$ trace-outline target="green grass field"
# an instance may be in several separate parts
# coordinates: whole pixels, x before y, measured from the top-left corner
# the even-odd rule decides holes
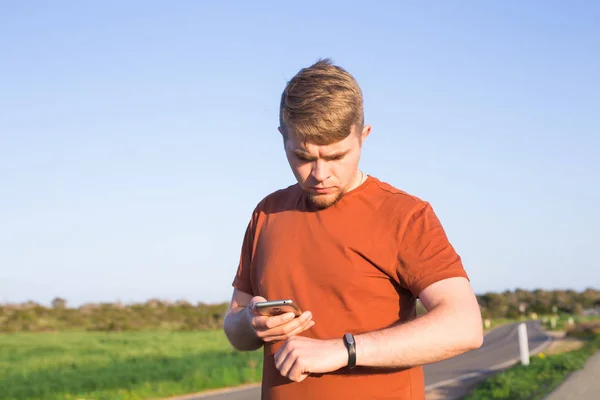
[[[232,350],[222,331],[184,332],[162,332],[95,333],[85,332],[41,333],[21,333],[0,335],[0,399],[27,399],[52,400],[67,399],[122,400],[158,398],[259,381],[261,376],[262,352],[241,353]]]
[[[116,400],[155,399],[260,381],[262,366],[262,352],[241,353],[232,349],[221,330],[207,331],[175,332],[169,331],[115,332],[109,333],[93,332],[27,333],[0,334],[0,399],[22,400],[26,399],[45,400]],[[513,320],[497,320],[491,325],[496,326]]]

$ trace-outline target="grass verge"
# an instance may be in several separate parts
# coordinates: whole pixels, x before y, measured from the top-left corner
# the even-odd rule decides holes
[[[571,373],[583,368],[588,358],[600,348],[600,334],[596,333],[585,338],[585,343],[581,348],[560,354],[548,355],[541,354],[531,358],[529,366],[518,365],[485,380],[478,385],[464,400],[502,399],[521,400],[539,400],[544,398],[551,392]]]
[[[112,400],[134,400],[165,397],[260,381],[262,369],[262,355],[260,351],[243,353],[232,350],[222,331],[192,332],[57,333],[41,334],[24,333],[0,335],[0,398],[19,400],[73,400],[77,399]]]

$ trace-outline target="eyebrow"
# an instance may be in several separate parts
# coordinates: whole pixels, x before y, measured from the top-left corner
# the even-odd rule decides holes
[[[342,158],[350,152],[349,148],[348,150],[346,150],[330,154],[323,157],[323,159],[330,161],[331,160],[341,159]],[[313,156],[312,156],[307,152],[303,150],[294,150],[295,155],[299,157],[300,158],[310,161],[314,161],[318,158]]]

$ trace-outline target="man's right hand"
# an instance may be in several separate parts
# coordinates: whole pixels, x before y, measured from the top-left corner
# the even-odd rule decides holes
[[[301,316],[296,317],[292,312],[275,316],[264,316],[259,314],[254,305],[259,302],[268,301],[259,295],[252,298],[245,311],[249,322],[256,334],[256,336],[265,342],[273,342],[285,340],[302,332],[311,328],[315,323],[312,319],[312,314],[308,311],[303,312]]]

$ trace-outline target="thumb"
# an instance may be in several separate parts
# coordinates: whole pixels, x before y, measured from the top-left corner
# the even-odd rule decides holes
[[[261,296],[254,296],[250,301],[249,305],[249,309],[253,312],[255,312],[255,304],[260,302],[264,302],[268,300]]]

